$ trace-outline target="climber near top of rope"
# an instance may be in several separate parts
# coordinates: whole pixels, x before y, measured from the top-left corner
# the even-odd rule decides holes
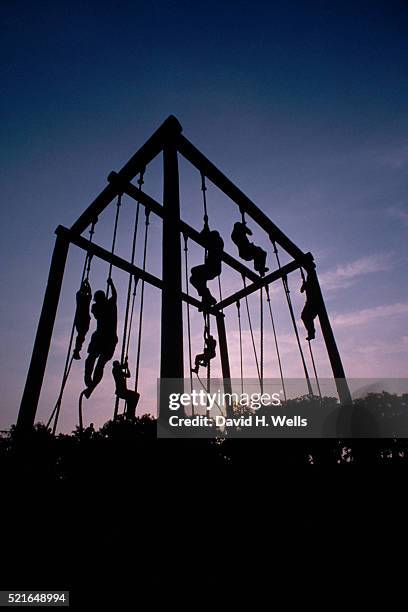
[[[205,193],[206,190],[204,178],[202,175],[203,206],[204,208],[204,226],[200,234],[206,243],[208,247],[205,254],[205,260],[204,264],[192,268],[191,273],[190,282],[196,289],[202,300],[203,309],[208,308],[216,304],[217,300],[212,295],[207,286],[207,282],[217,277],[221,274],[222,266],[222,256],[224,245],[223,239],[218,231],[209,229],[207,207]]]
[[[88,347],[88,356],[85,363],[85,375],[84,377],[86,388],[84,392],[85,397],[89,398],[94,389],[102,379],[105,365],[113,356],[118,339],[117,334],[117,293],[115,287],[111,278],[108,278],[107,284],[111,292],[111,297],[107,298],[105,292],[101,290],[95,292],[94,297],[94,301],[91,310],[97,322],[97,328],[91,337],[91,341]]]
[[[314,319],[318,316],[320,298],[317,285],[312,274],[307,273],[307,278],[305,277],[302,269],[301,268],[302,282],[303,280],[300,292],[306,294],[306,301],[301,314],[301,318],[308,334],[306,338],[309,341],[315,339],[315,330]]]
[[[252,236],[252,230],[246,225],[244,213],[242,213],[242,222],[235,222],[231,236],[232,241],[238,246],[239,256],[246,261],[254,261],[254,269],[263,277],[269,268],[265,267],[267,253],[260,247],[249,241],[248,236]]]
[[[86,278],[82,281],[80,289],[76,292],[76,309],[74,323],[77,334],[74,351],[72,357],[75,360],[81,360],[80,352],[87,333],[89,329],[91,319],[90,314],[90,306],[92,298],[92,291],[88,279]]]

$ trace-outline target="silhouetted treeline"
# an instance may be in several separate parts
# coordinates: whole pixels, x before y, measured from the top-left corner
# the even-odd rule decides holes
[[[16,443],[14,428],[0,436],[0,451],[1,473],[8,478],[20,477],[29,482],[47,482],[93,483],[115,481],[143,472],[147,473],[158,459],[163,470],[188,463],[200,469],[224,467],[257,466],[279,465],[298,466],[311,464],[321,466],[344,464],[364,465],[369,464],[408,464],[408,438],[349,439],[235,439],[231,431],[229,437],[221,434],[216,439],[156,439],[156,420],[146,415],[129,422],[120,416],[116,421],[109,421],[96,431],[92,424],[82,432],[78,428],[71,434],[60,434],[54,437],[43,424],[38,423],[23,444]],[[385,416],[398,426],[398,418],[407,416],[407,396],[399,396],[382,392],[354,401],[354,409],[361,413],[368,412]],[[312,401],[304,399],[292,401],[292,407],[301,406],[313,409]],[[333,398],[323,398],[329,408],[333,406]]]

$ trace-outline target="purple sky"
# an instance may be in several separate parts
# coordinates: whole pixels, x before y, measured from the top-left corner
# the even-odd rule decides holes
[[[274,220],[297,245],[315,255],[323,291],[347,374],[354,377],[405,377],[408,369],[408,298],[406,282],[408,215],[407,196],[408,140],[406,4],[401,2],[347,2],[197,3],[156,1],[149,4],[97,2],[77,9],[70,3],[11,3],[2,11],[1,179],[2,183],[1,356],[0,380],[2,399],[0,429],[15,422],[29,360],[54,241],[53,232],[59,223],[69,226],[104,186],[108,172],[119,168],[171,112],[178,117],[186,135]],[[45,420],[54,404],[63,366],[83,255],[72,247],[38,417]],[[156,289],[147,287],[140,412],[153,412],[155,381],[158,371],[160,295]],[[302,374],[280,286],[272,294],[286,376]],[[202,215],[199,175],[186,163],[181,163],[181,189],[183,218],[199,229]],[[210,185],[208,196],[211,225],[220,230],[230,253],[237,255],[229,236],[238,211]],[[100,426],[112,413],[114,392],[109,365],[103,382],[86,406],[86,419]],[[74,366],[60,424],[65,431],[75,427],[83,364]],[[133,203],[127,199],[121,213],[119,254],[129,257]],[[160,221],[152,217],[148,269],[160,276]],[[234,376],[239,374],[236,312],[233,306],[227,314],[227,330]],[[146,173],[145,190],[160,201],[162,189],[160,159]],[[114,211],[112,206],[101,216],[95,241],[109,248]],[[319,332],[314,347],[320,375],[329,376],[330,371]],[[265,375],[276,376],[276,361],[268,327]],[[107,266],[97,262],[90,278],[93,289],[104,288]],[[249,336],[245,330],[246,376],[256,376]],[[240,279],[223,270],[223,294],[240,288]],[[289,279],[298,316],[302,306],[298,273]],[[201,351],[201,317],[193,319],[193,352]],[[120,290],[120,318],[124,308],[126,276],[119,272],[113,277]],[[254,242],[267,246],[266,237],[254,227]],[[191,248],[191,263],[200,262],[202,251]],[[250,300],[257,328],[258,299]],[[137,258],[141,262],[141,238]]]

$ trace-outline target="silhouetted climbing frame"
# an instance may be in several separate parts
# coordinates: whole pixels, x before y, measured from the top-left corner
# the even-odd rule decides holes
[[[156,287],[162,291],[161,320],[161,354],[160,375],[162,379],[184,379],[183,352],[183,301],[194,308],[202,308],[202,304],[190,294],[182,291],[182,254],[181,237],[195,242],[209,252],[211,246],[204,236],[180,218],[178,155],[184,156],[200,173],[205,199],[205,180],[210,181],[236,205],[244,221],[246,215],[268,235],[276,251],[276,244],[291,257],[291,261],[268,273],[261,276],[224,251],[220,254],[222,262],[239,273],[244,279],[244,288],[230,296],[221,298],[215,306],[203,310],[207,318],[215,316],[225,392],[231,392],[229,357],[223,310],[232,305],[238,305],[251,294],[259,290],[261,297],[265,288],[278,356],[281,379],[283,374],[272,311],[270,305],[269,285],[278,280],[282,280],[292,315],[287,276],[295,270],[303,269],[315,284],[319,302],[319,321],[341,403],[350,403],[350,395],[341,360],[320,289],[312,255],[301,250],[237,187],[182,134],[182,128],[175,116],[170,116],[124,166],[119,172],[110,173],[107,186],[69,229],[59,226],[56,231],[56,241],[50,267],[47,285],[17,422],[17,429],[21,434],[29,431],[34,423],[52,336],[68,252],[71,243],[87,252],[87,262],[96,257],[109,263],[109,272],[115,267],[128,273],[133,278]],[[135,265],[132,256],[129,262],[80,235],[88,229],[108,205],[123,193],[146,208],[146,212],[158,216],[163,223],[162,262],[162,279],[158,278]],[[149,163],[161,153],[163,154],[163,200],[162,205],[141,189],[140,177]],[[169,411],[167,401],[160,400],[160,415],[167,419]],[[249,260],[248,248],[254,249],[238,239],[238,243]],[[130,182],[139,174],[139,188]],[[62,388],[67,380],[65,370]],[[260,377],[262,382],[262,364],[260,364]],[[261,338],[261,356],[264,349]],[[307,373],[308,386],[310,381]]]

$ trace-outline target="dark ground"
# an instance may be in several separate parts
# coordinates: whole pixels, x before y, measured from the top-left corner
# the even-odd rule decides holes
[[[107,605],[108,600],[117,609],[124,609],[133,597],[139,601],[145,590],[158,583],[158,574],[179,568],[179,577],[199,569],[207,548],[218,553],[212,564],[223,563],[223,554],[219,550],[226,538],[235,540],[233,524],[242,525],[235,544],[246,538],[255,539],[259,519],[270,523],[273,512],[282,512],[285,529],[287,525],[306,526],[312,488],[301,494],[304,475],[324,474],[325,512],[331,503],[325,492],[334,472],[345,474],[347,479],[356,468],[405,467],[408,460],[408,441],[393,439],[371,440],[274,440],[234,439],[222,441],[156,439],[156,422],[147,416],[130,423],[125,421],[109,422],[97,432],[91,429],[55,437],[40,423],[21,447],[12,431],[0,440],[0,475],[2,484],[1,587],[19,590],[58,589],[70,590],[73,606]],[[293,506],[278,491],[282,482],[298,498]],[[176,559],[182,550],[182,567],[177,566]],[[190,557],[198,560],[191,565]]]

